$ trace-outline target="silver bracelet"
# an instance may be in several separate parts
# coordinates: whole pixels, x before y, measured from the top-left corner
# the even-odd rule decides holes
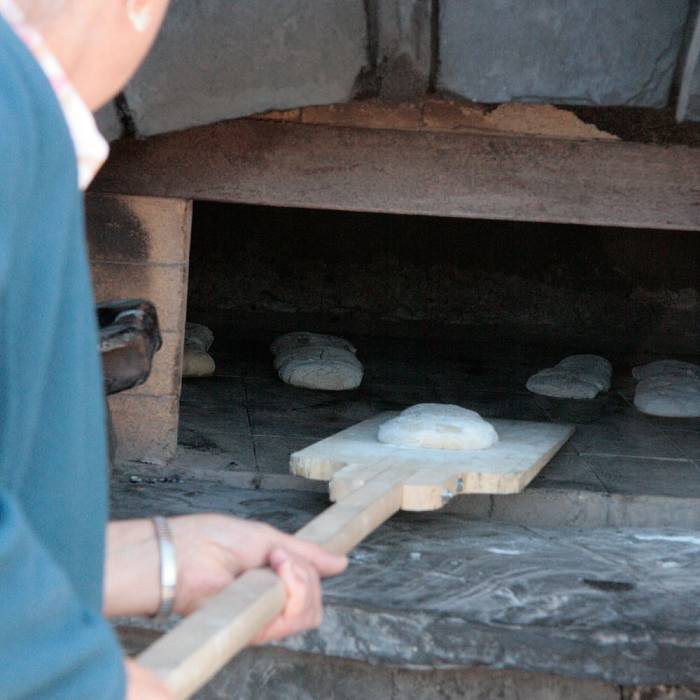
[[[154,527],[159,548],[160,574],[160,600],[159,609],[153,618],[160,620],[167,618],[172,612],[175,600],[177,579],[177,566],[175,548],[170,529],[166,518],[159,516],[155,516],[151,518]]]

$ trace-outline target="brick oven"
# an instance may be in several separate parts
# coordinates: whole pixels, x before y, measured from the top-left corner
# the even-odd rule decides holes
[[[647,698],[700,697],[700,418],[654,418],[634,408],[632,367],[666,357],[700,363],[700,156],[697,6],[686,0],[572,4],[559,0],[528,3],[436,0],[295,2],[176,3],[153,54],[122,96],[100,118],[115,139],[110,160],[87,196],[88,233],[97,297],[150,299],[158,309],[163,343],[147,383],[109,399],[119,441],[112,487],[115,516],[220,510],[263,519],[292,532],[326,505],[325,487],[288,474],[289,453],[378,413],[422,402],[458,403],[489,417],[575,424],[574,438],[522,494],[511,496],[462,496],[436,514],[397,516],[354,552],[348,574],[326,585],[327,616],[319,631],[238,656],[200,697],[385,698]],[[367,370],[360,389],[333,393],[291,388],[276,377],[268,347],[275,336],[296,329],[350,337]],[[581,351],[606,356],[614,366],[612,390],[591,401],[549,399],[526,391],[530,374]],[[213,328],[215,376],[181,381],[185,319]],[[119,627],[127,647],[139,649],[163,631],[156,623],[123,619]]]

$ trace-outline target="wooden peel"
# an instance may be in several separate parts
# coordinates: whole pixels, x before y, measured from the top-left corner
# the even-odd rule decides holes
[[[458,493],[512,494],[521,491],[549,461],[573,433],[573,427],[554,424],[499,420],[491,421],[499,434],[499,442],[489,449],[460,451],[397,447],[380,443],[376,438],[379,425],[398,414],[384,413],[292,454],[291,467],[293,473],[309,478],[329,480],[331,499],[337,502],[296,533],[300,539],[317,543],[332,553],[345,554],[399,510],[421,511],[439,509]],[[245,573],[144,651],[137,660],[161,677],[178,700],[190,697],[284,610],[285,592],[280,579],[267,567]]]

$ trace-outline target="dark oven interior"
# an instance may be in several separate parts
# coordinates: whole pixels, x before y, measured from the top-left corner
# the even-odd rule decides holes
[[[614,493],[686,495],[700,488],[700,440],[695,419],[659,418],[641,414],[632,403],[635,384],[630,369],[653,360],[671,358],[697,362],[700,355],[700,303],[697,266],[700,238],[696,233],[392,215],[197,203],[194,211],[187,320],[207,324],[216,334],[211,351],[218,369],[212,379],[183,381],[179,445],[187,458],[255,479],[287,478],[289,453],[379,412],[425,402],[455,403],[476,410],[486,417],[569,422],[578,430],[563,452],[533,484]],[[325,392],[289,387],[277,379],[268,345],[278,334],[296,330],[329,333],[350,339],[366,369],[361,387],[353,391]],[[570,354],[595,353],[610,359],[614,368],[611,391],[588,401],[553,399],[528,392],[527,377]]]

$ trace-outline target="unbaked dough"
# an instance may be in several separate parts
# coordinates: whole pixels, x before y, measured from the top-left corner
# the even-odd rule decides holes
[[[293,386],[304,388],[335,391],[355,389],[361,384],[364,372],[363,365],[355,355],[356,351],[352,344],[342,338],[306,332],[295,332],[281,336],[272,343],[271,349],[275,356],[273,364],[281,380]]]
[[[634,404],[642,412],[650,415],[668,417],[700,417],[700,366],[691,363],[672,360],[665,360],[634,368],[633,375],[640,380],[635,390]]]
[[[408,447],[416,447],[453,450],[486,449],[498,443],[498,435],[493,425],[483,419],[477,412],[456,405],[427,403],[415,405],[405,410],[398,416],[384,423],[379,427],[378,438],[379,442]]]
[[[534,393],[556,398],[587,399],[593,399],[601,392],[609,391],[612,374],[612,366],[608,360],[600,356],[588,354],[568,356],[555,366],[539,371],[529,379],[526,385],[528,390]]]
[[[567,357],[562,360],[558,363],[558,367],[578,373],[595,386],[602,392],[607,392],[610,388],[613,368],[611,364],[606,358],[591,354],[581,354]]]
[[[214,340],[214,334],[208,327],[202,324],[187,322],[185,329],[185,343],[194,346],[198,347],[205,351],[208,351]]]
[[[632,371],[634,378],[641,381],[656,376],[683,376],[700,378],[700,366],[689,362],[674,360],[663,360],[636,367]]]
[[[275,355],[273,362],[274,368],[278,370],[284,365],[291,361],[302,360],[308,358],[314,358],[318,356],[319,351],[326,351],[323,357],[337,359],[335,358],[344,359],[348,362],[353,363],[362,369],[362,364],[354,353],[342,348],[335,346],[327,346],[320,345],[316,346],[305,346],[288,348],[281,351]]]
[[[215,371],[215,362],[211,355],[207,352],[213,343],[214,337],[213,332],[207,327],[201,324],[187,322],[185,330],[185,338],[183,354],[183,369],[182,376],[186,378],[212,376]]]
[[[312,332],[293,332],[282,335],[275,339],[270,347],[271,352],[276,355],[286,351],[304,347],[333,347],[343,349],[355,354],[357,349],[348,341],[342,338],[336,336],[313,333]]]
[[[298,348],[295,352],[286,353],[284,362],[277,367],[279,376],[284,382],[297,387],[332,391],[349,390],[357,388],[361,383],[363,376],[363,365],[352,353],[339,348],[329,347],[323,348],[317,347],[309,348]]]

